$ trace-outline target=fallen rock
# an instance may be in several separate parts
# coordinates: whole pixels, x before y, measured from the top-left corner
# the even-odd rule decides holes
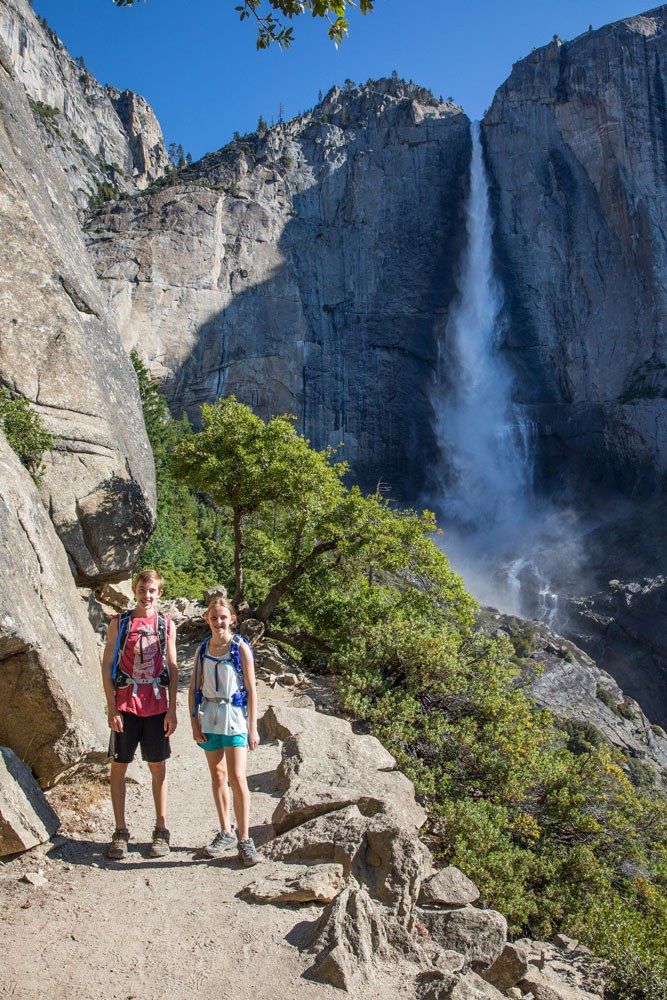
[[[44,887],[50,883],[40,870],[36,872],[27,872],[21,877],[20,881],[39,888]]]
[[[85,759],[103,754],[108,741],[96,639],[72,578],[69,562],[31,477],[0,433],[0,529],[5,555],[0,562],[0,744],[10,747],[33,771],[42,786],[49,786],[60,773]]]
[[[14,853],[26,850],[48,841],[59,825],[58,817],[51,808],[28,767],[8,747],[0,747],[0,856]]]
[[[418,907],[418,918],[428,929],[434,939],[444,948],[461,952],[474,969],[486,969],[500,956],[506,943],[507,935],[507,924],[505,919],[498,911],[479,909],[469,905],[459,909],[449,910],[430,910]]]
[[[535,1000],[600,1000],[602,994],[597,992],[593,993],[569,983],[547,967],[542,971],[531,965],[526,975],[521,979],[517,985],[526,992],[531,991]]]
[[[472,971],[468,971],[464,976],[460,977],[448,995],[448,1000],[505,1000],[503,994],[497,990],[494,986],[483,979]]]
[[[263,854],[270,860],[292,861],[302,863],[306,861],[342,864],[346,877],[351,873],[353,864],[362,847],[368,823],[368,819],[362,815],[357,806],[353,805],[343,809],[321,815],[289,830],[268,843],[262,849]]]
[[[428,905],[460,907],[476,902],[480,895],[479,891],[472,881],[465,876],[457,867],[449,866],[437,872],[422,883],[419,899],[420,904]]]
[[[325,910],[315,929],[309,950],[318,952],[316,960],[308,971],[313,978],[348,991],[358,982],[372,977],[377,962],[388,954],[388,945],[381,912],[363,889],[348,887],[342,891]]]
[[[307,902],[330,903],[345,886],[345,879],[342,865],[337,864],[310,866],[283,866],[278,871],[269,873],[244,888],[242,894],[256,901],[276,904],[283,903],[300,903]]]
[[[509,989],[525,977],[529,968],[527,951],[523,946],[508,943],[493,964],[481,974],[484,979],[502,991]]]

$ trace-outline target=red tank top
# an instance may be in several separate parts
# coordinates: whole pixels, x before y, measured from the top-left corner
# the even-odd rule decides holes
[[[130,620],[129,630],[121,659],[122,671],[133,681],[142,682],[129,684],[116,690],[116,706],[118,710],[145,717],[166,712],[168,707],[168,693],[166,688],[158,687],[156,682],[163,668],[162,659],[157,631],[157,614],[146,618],[132,616]],[[172,625],[171,620],[168,615],[166,619],[168,638]]]

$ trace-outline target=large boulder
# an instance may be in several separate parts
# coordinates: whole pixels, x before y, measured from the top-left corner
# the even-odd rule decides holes
[[[28,767],[8,747],[0,747],[0,856],[23,851],[45,842],[56,832],[59,824],[58,817],[51,808]]]
[[[318,955],[309,972],[312,977],[345,990],[371,977],[378,961],[388,955],[388,945],[381,912],[363,889],[348,887],[326,908],[315,929],[310,948]]]
[[[420,904],[429,905],[459,907],[476,902],[479,898],[480,894],[475,884],[457,868],[453,866],[448,866],[429,877],[422,884],[419,899]]]
[[[67,557],[32,481],[0,432],[0,537],[3,541],[0,562],[0,744],[8,746],[32,768],[42,785],[49,785],[62,772],[85,758],[102,751],[107,738],[97,650],[94,634],[73,581]]]
[[[0,382],[30,401],[56,439],[55,449],[47,458],[41,493],[76,574],[81,580],[94,581],[127,576],[154,525],[155,495],[153,460],[145,431],[135,374],[109,318],[79,232],[75,207],[63,176],[46,154],[25,93],[16,76],[7,48],[0,42],[0,236],[0,297],[4,327],[0,343]]]
[[[419,909],[418,918],[441,947],[459,952],[465,956],[469,964],[477,971],[487,969],[501,954],[507,941],[507,921],[498,911],[481,909],[471,906],[466,906],[458,909]]]

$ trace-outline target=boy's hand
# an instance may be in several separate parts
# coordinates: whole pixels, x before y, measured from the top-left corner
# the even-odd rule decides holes
[[[249,749],[254,750],[258,747],[260,742],[259,735],[257,729],[252,729],[249,734]]]
[[[166,712],[164,723],[164,730],[167,737],[171,736],[175,731],[177,727],[177,718],[175,709],[171,709]]]
[[[119,733],[123,731],[123,718],[121,713],[114,707],[107,709],[107,719],[109,728],[113,731]]]

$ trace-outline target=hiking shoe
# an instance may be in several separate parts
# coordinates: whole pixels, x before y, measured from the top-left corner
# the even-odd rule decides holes
[[[216,859],[221,857],[227,851],[237,845],[237,837],[232,833],[228,833],[222,830],[220,830],[209,844],[203,848],[202,853],[206,858]]]
[[[111,841],[106,850],[106,857],[112,860],[122,860],[127,856],[128,850],[128,842],[130,838],[129,831],[125,828],[116,828],[112,836]]]
[[[170,853],[170,834],[168,830],[164,828],[160,828],[156,827],[153,833],[152,842],[148,852],[148,856],[153,858],[164,857]]]
[[[245,866],[252,866],[264,860],[257,850],[251,837],[238,840],[238,856]]]

